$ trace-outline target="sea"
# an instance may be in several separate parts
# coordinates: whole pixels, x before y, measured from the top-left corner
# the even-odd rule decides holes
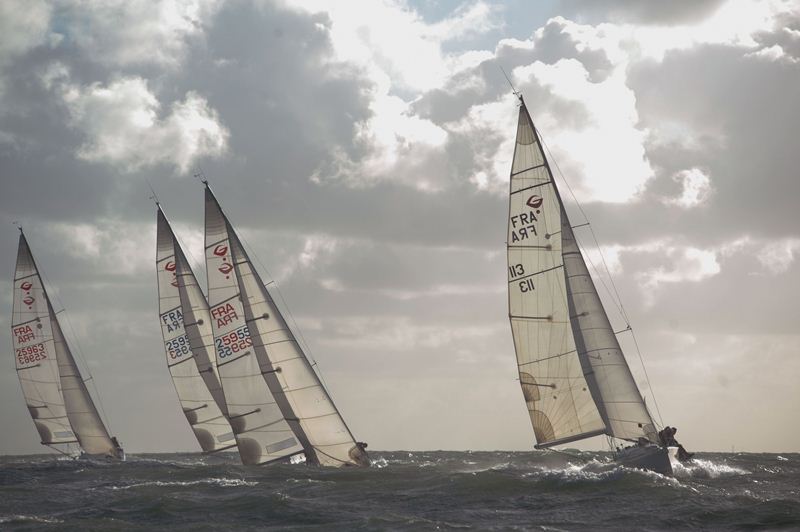
[[[0,530],[10,530],[525,530],[682,530],[687,529],[800,530],[800,454],[700,453],[692,465],[677,468],[673,477],[619,467],[607,453],[571,451],[566,452],[416,452],[372,452],[373,466],[367,469],[335,469],[298,465],[242,466],[235,455],[165,454],[131,455],[123,464],[45,455],[0,457]]]

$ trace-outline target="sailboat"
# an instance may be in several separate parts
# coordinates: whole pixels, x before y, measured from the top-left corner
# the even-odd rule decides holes
[[[211,322],[217,358],[217,366],[222,384],[230,421],[236,435],[242,460],[246,463],[264,463],[291,456],[303,455],[307,463],[333,467],[370,465],[365,445],[355,440],[252,263],[240,240],[205,180],[205,252]]]
[[[11,327],[16,369],[29,412],[41,439],[41,444],[67,455],[86,455],[124,461],[125,455],[115,437],[111,437],[96,408],[69,347],[47,293],[21,226],[14,282],[13,314]]]
[[[159,314],[167,365],[184,414],[203,452],[210,453],[236,448],[236,442],[231,425],[227,419],[227,408],[217,372],[208,305],[181,247],[160,205],[157,201],[157,244],[156,263],[159,297]]]
[[[522,96],[515,92],[520,102],[516,142],[511,171],[507,242],[509,315],[518,365],[519,380],[537,442],[534,448],[543,449],[602,435],[629,443],[628,448],[616,448],[615,457],[620,464],[672,475],[670,451],[660,440],[654,421],[636,384],[578,245],[538,134]]]

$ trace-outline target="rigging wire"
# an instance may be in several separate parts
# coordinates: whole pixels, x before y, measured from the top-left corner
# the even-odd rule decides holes
[[[584,257],[590,265],[610,296],[613,303],[618,310],[630,331],[639,360],[654,403],[659,420],[659,424],[663,427],[663,420],[654,390],[650,381],[648,373],[637,341],[627,313],[625,309],[613,278],[606,262],[605,257],[600,248],[599,242],[591,224],[586,214],[555,159],[540,132],[538,133],[544,147],[547,151],[549,158],[554,164],[562,181],[566,186],[575,204],[586,222],[593,240],[600,256],[602,263],[612,287],[613,293],[608,287],[589,257],[587,253],[584,253]],[[576,242],[578,242],[577,235]]]

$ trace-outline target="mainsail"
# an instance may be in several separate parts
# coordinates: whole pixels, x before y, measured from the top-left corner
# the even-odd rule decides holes
[[[632,440],[642,437],[657,441],[654,425],[628,367],[574,237],[572,229],[539,139],[522,97],[520,107],[515,149],[510,178],[510,194],[507,242],[509,285],[509,313],[519,369],[520,382],[539,448],[566,443],[602,434]]]
[[[63,443],[68,441],[54,441],[58,438],[76,440],[86,454],[120,458],[124,456],[122,449],[113,441],[101,419],[73,357],[43,284],[23,232],[20,235],[15,283],[14,316],[11,324],[18,371],[26,400],[44,444]],[[69,431],[63,426],[62,407],[68,421]],[[53,389],[53,376],[58,378],[58,385]],[[51,431],[53,423],[59,428],[58,432]],[[42,413],[53,414],[53,420],[49,419]]]
[[[284,418],[302,446],[309,462],[327,466],[366,465],[370,462],[363,447],[357,443],[313,369],[281,313],[252,264],[237,235],[222,211],[211,190],[206,186],[206,253],[209,282],[209,299],[215,330],[220,371],[226,395],[229,389],[224,372],[225,367],[237,358],[233,348],[245,341],[248,348],[242,357],[255,358],[258,368]],[[245,338],[237,342],[226,343],[225,338]]]
[[[214,452],[234,447],[236,443],[232,429],[225,415],[227,408],[215,367],[210,358],[214,353],[210,332],[210,316],[207,303],[199,287],[183,252],[159,204],[157,215],[157,250],[156,263],[159,293],[159,313],[167,363],[183,412],[204,452]]]

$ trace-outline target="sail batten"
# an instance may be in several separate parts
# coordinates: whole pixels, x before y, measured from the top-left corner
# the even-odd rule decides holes
[[[207,304],[170,225],[159,205],[157,213],[157,243],[156,262],[159,293],[159,321],[161,326],[167,365],[183,412],[203,452],[216,452],[230,448],[234,440],[232,427],[225,416],[226,408],[220,384],[212,367],[202,337],[190,324],[210,320]]]
[[[227,239],[218,240],[208,248],[228,247],[231,268],[221,265],[224,274],[234,276],[236,281],[245,324],[249,332],[252,348],[262,376],[289,426],[302,445],[309,462],[328,466],[365,465],[367,461],[366,453],[356,443],[350,431],[315,372],[253,264],[236,233],[225,216],[212,192],[206,187],[207,213],[209,208],[215,209],[227,232]]]

